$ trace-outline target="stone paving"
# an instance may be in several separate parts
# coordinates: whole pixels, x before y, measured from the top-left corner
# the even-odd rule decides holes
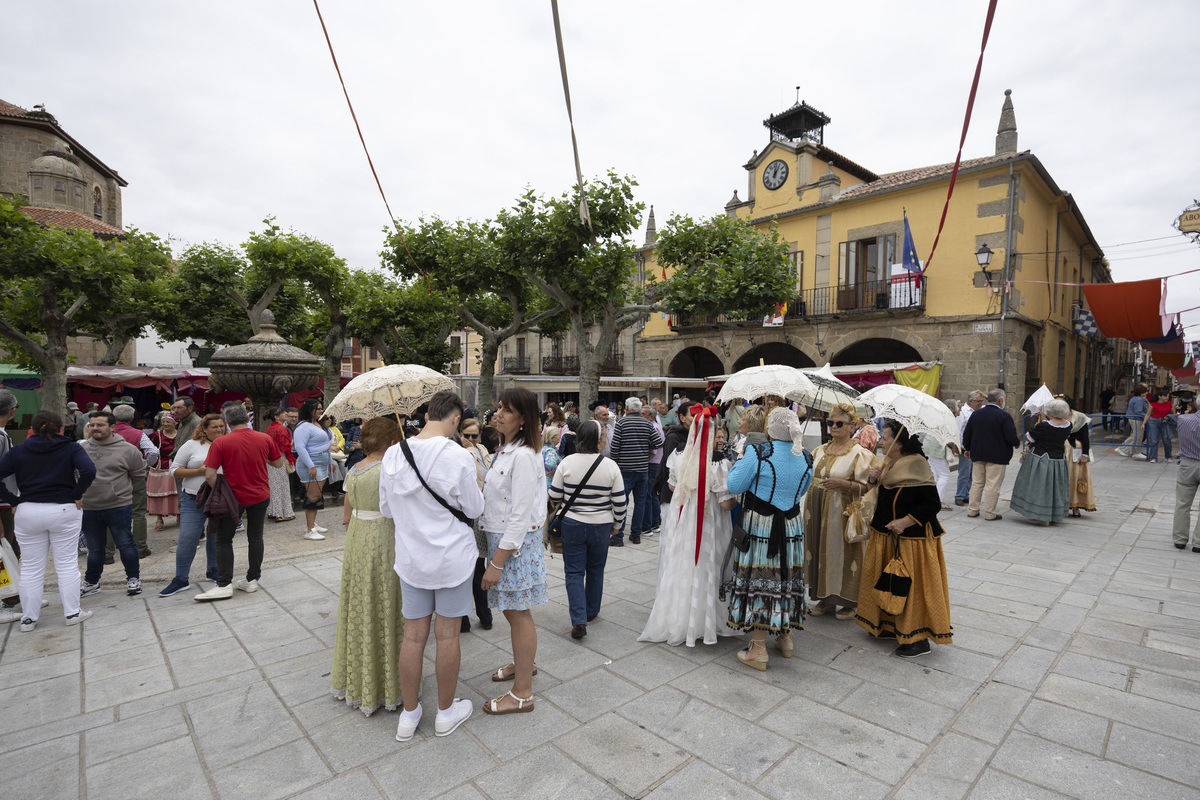
[[[341,566],[336,533],[326,542],[306,542],[286,524],[267,528],[269,560],[259,592],[208,606],[195,603],[191,592],[160,600],[155,594],[174,569],[164,534],[153,534],[145,595],[129,599],[116,587],[84,602],[96,615],[81,627],[64,627],[55,595],[36,632],[0,629],[0,787],[11,798],[316,798],[726,797],[829,798],[1198,798],[1200,788],[1200,554],[1173,549],[1169,535],[1176,468],[1105,456],[1093,467],[1101,511],[1046,528],[1006,512],[1003,521],[968,520],[958,507],[945,516],[955,642],[915,661],[902,661],[852,623],[813,617],[796,637],[795,659],[772,657],[766,673],[743,668],[733,657],[740,640],[691,648],[636,642],[654,596],[657,542],[611,550],[603,611],[581,643],[570,639],[560,559],[550,562],[553,601],[533,612],[540,629],[535,713],[491,719],[477,709],[498,691],[488,672],[510,659],[507,624],[463,635],[460,695],[476,702],[476,715],[450,738],[433,737],[433,663],[427,660],[424,721],[411,743],[394,742],[396,714],[381,711],[369,718],[330,697],[329,678]],[[336,532],[341,510],[329,509],[321,520]]]

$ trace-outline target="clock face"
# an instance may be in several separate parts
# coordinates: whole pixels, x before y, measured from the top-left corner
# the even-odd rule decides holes
[[[787,178],[788,172],[788,165],[782,160],[777,159],[768,164],[763,173],[763,183],[766,188],[772,190],[778,189],[783,185]]]

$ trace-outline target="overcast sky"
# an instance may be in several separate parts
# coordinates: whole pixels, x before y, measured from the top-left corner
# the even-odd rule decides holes
[[[122,2],[116,3],[6,4],[0,34],[0,97],[27,109],[42,102],[64,129],[125,178],[124,224],[172,238],[177,254],[189,243],[214,240],[237,245],[267,217],[328,242],[353,266],[375,266],[387,217],[347,109],[312,3],[304,0],[211,0],[205,3]],[[640,200],[654,205],[660,227],[672,213],[706,216],[720,212],[735,189],[745,198],[745,160],[769,141],[761,120],[802,98],[831,117],[825,144],[878,173],[953,161],[986,11],[986,1],[813,3],[562,1],[560,5],[580,153],[585,177],[613,170],[637,177]],[[1004,89],[1013,89],[1021,150],[1032,149],[1064,190],[1072,192],[1120,281],[1160,276],[1200,267],[1200,250],[1173,231],[1171,223],[1200,194],[1199,113],[1193,70],[1200,2],[999,0],[964,158],[991,155]],[[325,0],[321,9],[384,190],[397,217],[489,218],[528,188],[557,195],[575,182],[549,0],[402,2]],[[1200,304],[1199,274],[1169,282],[1168,311]],[[1199,311],[1184,316],[1185,323],[1200,323]]]

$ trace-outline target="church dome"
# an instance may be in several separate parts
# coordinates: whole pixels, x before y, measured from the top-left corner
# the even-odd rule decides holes
[[[32,162],[30,172],[47,173],[83,182],[83,174],[78,166],[58,152],[47,152]]]

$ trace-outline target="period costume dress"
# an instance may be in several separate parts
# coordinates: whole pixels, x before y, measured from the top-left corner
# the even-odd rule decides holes
[[[855,606],[858,600],[868,521],[873,511],[874,495],[869,493],[860,500],[850,491],[823,489],[820,483],[829,479],[840,479],[865,484],[874,459],[872,453],[851,439],[845,452],[833,452],[831,441],[819,447],[814,453],[813,482],[805,498],[804,522],[805,540],[805,574],[810,597],[815,600],[824,600],[830,605]],[[860,538],[858,542],[848,542],[847,538]],[[852,535],[847,537],[848,528]]]
[[[1026,434],[1029,450],[1022,463],[1012,491],[1010,505],[1013,510],[1030,519],[1050,523],[1057,523],[1066,515],[1068,506],[1068,470],[1064,447],[1073,425],[1070,421],[1057,425],[1047,420],[1038,423]]]
[[[1091,512],[1096,510],[1094,490],[1090,473],[1090,463],[1079,464],[1073,454],[1073,449],[1078,448],[1084,457],[1090,457],[1090,418],[1082,412],[1074,411],[1072,417],[1071,432],[1067,440],[1065,456],[1068,462],[1069,506],[1071,510],[1085,510]]]
[[[718,453],[716,462],[699,447],[694,447],[695,458],[690,457],[690,450],[671,454],[667,464],[671,483],[676,487],[668,515],[671,524],[664,526],[660,545],[658,581],[653,608],[639,641],[665,642],[673,646],[684,644],[692,648],[699,638],[706,644],[716,644],[719,636],[736,636],[739,632],[728,627],[726,603],[719,596],[732,533],[732,521],[729,513],[720,507],[720,503],[733,498],[725,487],[731,464]],[[682,473],[686,470],[698,471],[704,458],[704,486],[700,486],[698,474],[686,481]]]
[[[395,534],[393,521],[381,515],[379,508],[380,461],[357,465],[348,472],[345,482],[347,498],[353,509],[345,540],[331,683],[334,696],[369,715],[382,705],[388,710],[395,710],[401,701],[398,659],[404,628],[400,582],[395,570]]]
[[[942,506],[932,471],[923,455],[904,455],[884,468],[876,491],[876,504],[865,554],[862,582],[856,619],[857,623],[874,636],[894,633],[901,646],[928,639],[940,644],[952,643],[948,584],[941,539],[944,530],[936,517]],[[876,585],[884,568],[898,554],[913,579],[909,594],[901,613],[892,615],[880,608]],[[886,526],[892,521],[906,516],[917,522],[898,535],[891,533]]]
[[[177,445],[182,447],[183,441],[178,439],[178,435],[169,438],[160,431],[151,434],[150,438],[153,444],[159,448],[159,461],[157,465],[148,469],[147,484],[147,514],[151,516],[179,516],[179,501],[175,479],[169,475],[170,462]]]
[[[803,562],[804,536],[800,502],[812,479],[812,470],[804,453],[794,453],[790,442],[779,440],[753,446],[730,470],[726,491],[735,494],[742,493],[742,526],[750,535],[750,548],[746,553],[738,552],[734,566],[733,587],[729,604],[728,625],[737,630],[761,630],[779,634],[802,628],[805,610]]]
[[[292,435],[286,426],[274,420],[266,429],[266,433],[273,439],[285,458],[285,463],[279,467],[267,466],[270,491],[270,500],[267,515],[277,521],[294,519],[294,512],[291,493],[289,473],[295,471],[296,456],[293,447]]]

